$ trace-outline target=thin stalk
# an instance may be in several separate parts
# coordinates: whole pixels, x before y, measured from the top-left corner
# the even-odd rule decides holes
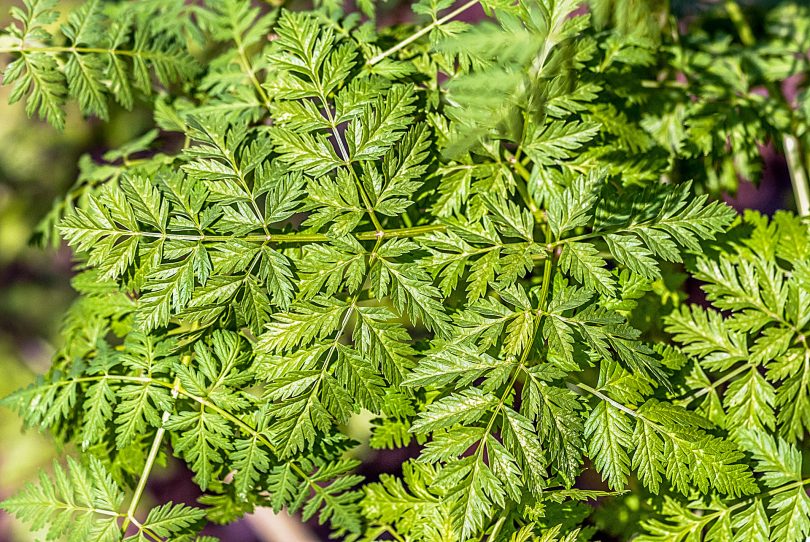
[[[548,303],[548,298],[551,282],[551,275],[554,263],[552,255],[549,255],[544,263],[543,278],[543,282],[539,302],[540,305],[538,309],[539,312],[543,312],[547,309]],[[546,245],[548,246],[552,236],[550,227],[547,223],[544,228]]]
[[[544,264],[542,291],[539,300],[539,307],[534,313],[532,333],[524,349],[511,377],[502,394],[497,405],[493,410],[482,437],[479,441],[476,453],[479,461],[482,457],[486,446],[486,439],[492,430],[497,416],[501,412],[510,393],[513,389],[521,370],[526,371],[526,364],[543,319],[543,312],[547,307],[547,300],[550,287],[553,264],[553,258],[548,258]],[[551,235],[550,227],[546,224],[545,231],[546,242],[550,241]],[[494,532],[501,528],[497,525]]]
[[[478,443],[478,447],[476,452],[477,460],[481,460],[486,446],[486,439],[490,434],[495,422],[516,382],[519,374],[519,368],[522,367],[523,359],[514,371],[499,400],[497,405],[494,409],[481,438]],[[527,357],[531,344],[534,340],[534,334],[533,334],[528,345],[524,351],[523,358]],[[537,329],[537,325],[535,325],[535,333]]]
[[[314,243],[330,241],[330,237],[325,234],[285,233],[276,234],[272,233],[241,236],[231,236],[196,234],[178,234],[154,232],[142,232],[123,230],[110,230],[110,232],[123,236],[132,236],[183,241],[224,242],[239,240],[248,242],[275,243]],[[385,239],[392,238],[409,238],[431,233],[446,231],[446,226],[442,224],[432,224],[411,227],[358,233],[353,236],[359,241],[373,241],[381,238]]]
[[[376,230],[378,236],[384,235],[384,230],[375,212],[364,187],[353,167],[347,150],[344,145],[342,137],[337,128],[337,124],[319,80],[316,83],[321,103],[330,125],[332,134],[338,146],[338,150],[345,166],[350,172],[360,195],[369,217]]]
[[[495,542],[496,539],[501,530],[501,529],[505,522],[507,516],[503,515],[496,523],[493,528],[493,529],[488,537],[488,542]]]
[[[165,428],[161,425],[158,429],[154,438],[137,486],[134,493],[124,519],[121,530],[124,534],[130,523],[140,525],[137,521],[135,517],[136,510],[144,491],[162,443],[165,432]],[[163,423],[169,418],[164,414]],[[138,527],[143,531],[143,525]]]
[[[347,312],[344,316],[339,329],[336,333],[333,341],[325,357],[320,375],[315,387],[310,393],[310,395],[316,393],[321,383],[325,378],[332,356],[337,350],[338,345],[356,308],[362,289],[358,291],[349,299]],[[378,256],[378,251],[382,243],[382,237],[378,237],[375,245],[370,255],[366,274],[361,283],[362,284],[367,281],[373,265]]]
[[[240,62],[242,65],[243,69],[247,74],[263,103],[266,109],[270,110],[270,100],[257,77],[255,72],[247,56],[241,36],[235,34],[234,41],[237,46]]]
[[[132,523],[142,534],[148,535],[154,542],[164,542],[162,538],[153,532],[149,529],[145,527],[140,523],[133,518]]]
[[[83,47],[63,46],[33,46],[21,43],[19,45],[8,47],[0,47],[0,54],[8,54],[13,53],[24,54],[33,52],[54,53],[74,53],[97,54],[110,54],[120,56],[136,57],[148,59],[159,59],[172,58],[168,55],[143,51]]]
[[[798,212],[799,216],[810,216],[810,183],[808,179],[807,173],[803,167],[799,139],[792,135],[783,134],[783,145]]]
[[[373,66],[389,56],[399,51],[428,33],[438,26],[445,24],[477,4],[479,0],[471,0],[441,18],[434,21],[392,47],[380,53],[367,61],[367,66]]]
[[[519,194],[537,222],[545,222],[545,216],[538,208],[528,192],[528,183],[531,177],[530,173],[523,164],[519,160],[520,149],[519,148],[513,156],[508,150],[505,150],[506,161],[515,171],[521,179],[517,179],[515,185]]]
[[[756,41],[752,30],[750,26],[747,22],[741,8],[735,0],[726,0],[725,5],[725,9],[734,25],[743,44],[749,47],[754,45]]]
[[[71,506],[70,509],[82,512],[87,512],[110,517],[114,517],[118,518],[123,517],[123,514],[110,510],[94,508],[77,506]]]
[[[690,402],[707,394],[719,386],[728,381],[754,367],[749,364],[745,364],[723,376],[709,386],[687,395],[681,401]]]
[[[125,534],[128,523],[131,522],[143,531],[143,526],[139,524],[135,516],[136,511],[152,470],[165,434],[165,425],[171,415],[170,411],[164,411],[162,415],[161,425],[158,429],[154,438],[137,486],[130,502],[122,528],[123,533]],[[172,386],[172,395],[173,399],[177,398],[179,394],[180,383],[179,378],[176,377]],[[191,360],[191,356],[188,354],[183,356],[181,363],[187,366]]]
[[[598,398],[610,404],[619,410],[629,415],[634,418],[640,418],[647,422],[648,420],[641,418],[636,411],[614,400],[605,394],[594,388],[584,383],[579,382],[575,383],[569,383],[569,387],[573,387],[573,388],[586,391]]]
[[[556,247],[569,243],[582,241],[604,237],[612,233],[625,232],[629,232],[648,226],[653,223],[648,221],[635,223],[625,226],[617,226],[570,237],[559,239],[549,244],[550,249]],[[657,225],[666,224],[668,219],[664,219],[656,223]],[[775,319],[782,321],[781,317],[774,316]],[[786,323],[787,326],[791,325]],[[767,309],[762,310],[767,311]]]

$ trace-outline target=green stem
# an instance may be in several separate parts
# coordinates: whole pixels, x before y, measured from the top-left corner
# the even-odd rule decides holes
[[[488,542],[495,542],[496,539],[501,530],[501,529],[505,522],[507,516],[502,515],[500,519],[497,521],[488,537]]]
[[[528,183],[531,177],[530,173],[523,164],[519,160],[520,149],[519,148],[513,156],[509,151],[505,150],[505,154],[506,160],[519,176],[521,179],[517,179],[515,185],[518,192],[535,219],[539,223],[545,222],[546,219],[544,213],[540,211],[531,197],[528,191]]]
[[[375,212],[364,187],[353,167],[347,150],[344,145],[342,137],[338,131],[336,121],[321,84],[320,79],[316,83],[320,100],[328,121],[330,125],[332,134],[337,144],[340,156],[344,162],[345,167],[349,170],[366,209],[368,215],[378,235],[384,235],[384,230]]]
[[[748,24],[742,11],[738,3],[734,0],[726,0],[725,5],[725,9],[736,28],[741,41],[745,46],[750,47],[755,44],[755,38],[752,29]]]
[[[348,309],[342,321],[339,329],[336,333],[332,344],[325,357],[320,376],[315,386],[310,393],[310,395],[317,392],[319,386],[324,379],[331,360],[332,355],[337,349],[337,347],[356,308],[362,288],[354,294],[348,301]],[[378,251],[382,243],[382,237],[378,237],[374,247],[369,258],[366,274],[360,284],[361,285],[367,281],[373,265],[378,256]]]
[[[0,47],[0,54],[5,54],[14,53],[23,54],[35,52],[48,53],[72,53],[95,54],[108,54],[120,56],[136,57],[144,59],[162,59],[171,58],[170,55],[130,50],[110,49],[86,47],[60,46],[31,46],[20,43],[18,46],[6,47]]]
[[[350,164],[348,166],[351,171],[354,178],[368,215],[376,230],[376,233],[380,239],[385,235],[385,231],[375,212],[365,189]]]
[[[166,430],[161,425],[158,429],[154,438],[137,486],[134,492],[122,526],[122,532],[125,533],[129,523],[138,524],[135,515],[137,507],[144,492],[150,475],[162,443],[163,438]],[[163,423],[165,423],[168,417],[164,412]],[[143,526],[138,527],[143,531]]]
[[[629,415],[634,418],[640,418],[642,419],[636,411],[614,400],[600,391],[584,383],[577,382],[569,384],[575,388],[586,391],[598,398],[610,404],[619,410]]]
[[[468,2],[441,18],[433,21],[430,25],[424,27],[410,36],[385,51],[380,53],[367,61],[367,66],[373,66],[389,56],[399,51],[428,33],[437,27],[447,23],[467,10],[478,4],[479,0],[470,0]]]
[[[237,46],[240,62],[244,70],[248,76],[261,99],[265,107],[269,112],[270,108],[270,100],[257,77],[249,60],[240,35],[234,35],[234,41]]]
[[[227,242],[235,240],[240,240],[248,242],[275,243],[314,243],[330,241],[330,237],[325,234],[285,233],[276,234],[272,233],[241,236],[225,236],[198,234],[177,234],[153,232],[139,232],[124,230],[111,230],[109,232],[124,236],[135,236],[183,241],[220,242]],[[431,233],[445,231],[447,226],[441,224],[433,224],[380,231],[362,232],[353,235],[359,241],[373,241],[378,239],[399,238],[409,238]]]
[[[794,194],[796,201],[799,216],[810,216],[810,182],[802,163],[800,144],[799,140],[795,136],[788,134],[783,134],[783,145]]]
[[[550,254],[545,261],[544,265],[542,290],[541,291],[539,303],[540,303],[539,311],[545,311],[548,305],[548,296],[550,288],[552,268],[554,263],[552,255]],[[546,245],[548,246],[551,240],[552,235],[550,226],[547,223],[544,228]]]
[[[494,425],[495,420],[502,409],[510,393],[513,389],[521,370],[526,371],[526,363],[537,335],[543,318],[542,313],[547,306],[547,300],[550,287],[553,259],[549,258],[544,262],[543,282],[542,291],[540,295],[538,310],[534,313],[533,330],[510,379],[499,400],[498,404],[493,410],[482,437],[479,441],[477,452],[478,459],[480,460],[486,447],[486,438],[490,433]],[[545,230],[546,241],[548,242],[551,237],[550,227],[546,225]]]
[[[140,523],[136,520],[132,518],[132,523],[141,533],[146,535],[150,537],[154,542],[165,542],[162,538]]]
[[[128,523],[131,522],[139,527],[143,532],[143,526],[139,524],[135,517],[138,505],[145,489],[165,434],[165,424],[171,415],[170,411],[164,411],[162,417],[162,425],[158,428],[154,438],[137,486],[130,502],[122,528],[123,533],[125,534]],[[172,396],[175,400],[179,393],[180,383],[179,378],[176,377],[172,386]],[[184,365],[189,365],[191,358],[191,354],[187,354],[182,357],[181,362]]]
[[[752,368],[753,366],[747,363],[730,372],[708,386],[686,396],[681,400],[688,403],[695,399],[699,398],[713,390],[717,387],[730,380],[742,373]]]

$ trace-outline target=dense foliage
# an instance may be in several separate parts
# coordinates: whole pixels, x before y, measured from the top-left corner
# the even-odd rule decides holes
[[[799,2],[779,4],[752,28],[734,1],[679,21],[662,3],[618,0],[480,0],[489,18],[474,26],[458,20],[479,1],[421,0],[411,6],[423,25],[378,26],[372,0],[358,1],[359,13],[344,13],[343,1],[321,0],[311,12],[252,5],[247,0],[103,2],[90,0],[62,20],[51,0],[26,0],[0,39],[0,51],[13,59],[3,74],[15,100],[61,129],[65,104],[76,102],[83,114],[106,118],[112,100],[127,108],[140,99],[154,105],[156,129],[99,159],[84,158],[80,177],[42,228],[67,240],[79,262],[73,286],[80,295],[64,319],[63,343],[48,374],[3,401],[33,426],[75,445],[75,455],[1,505],[49,536],[73,540],[197,540],[205,521],[229,522],[261,505],[318,519],[344,540],[459,541],[575,541],[608,535],[647,541],[804,540],[810,533],[810,504],[802,468],[802,445],[810,424],[810,235],[806,221],[786,211],[769,218],[750,212],[741,217],[715,196],[759,175],[761,146],[771,141],[786,153],[800,214],[810,213],[807,190],[810,100],[801,87],[810,69],[810,10]],[[139,505],[151,471],[170,454],[186,463],[204,494],[199,508],[170,502],[145,511]],[[349,422],[363,413],[372,416],[369,447],[417,450],[399,471],[368,482],[356,473],[359,435]],[[683,293],[684,269],[702,284],[707,304],[688,304]],[[784,80],[800,81],[796,97],[782,95]]]

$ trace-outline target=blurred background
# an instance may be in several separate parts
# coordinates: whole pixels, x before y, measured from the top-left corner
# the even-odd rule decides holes
[[[151,127],[151,118],[146,110],[115,111],[109,124],[83,120],[76,110],[71,110],[65,131],[60,133],[44,123],[27,119],[22,106],[7,106],[8,88],[0,86],[0,157],[0,376],[0,397],[32,382],[36,375],[47,370],[58,336],[60,319],[73,297],[69,282],[71,275],[71,259],[69,251],[63,246],[43,246],[36,242],[38,224],[45,218],[58,195],[65,193],[77,178],[79,157],[85,153],[100,155],[107,149],[124,143]],[[0,406],[0,500],[4,499],[25,481],[34,478],[37,470],[48,465],[57,453],[61,453],[48,438],[33,431],[23,433],[17,416]],[[25,542],[35,538],[0,510],[0,542]],[[0,0],[0,21],[6,22],[10,1]]]
[[[73,297],[69,282],[71,275],[71,256],[64,246],[39,244],[38,224],[47,216],[55,199],[73,184],[77,176],[79,158],[86,154],[93,158],[142,134],[153,126],[150,111],[142,108],[127,112],[112,105],[109,123],[83,119],[75,108],[70,109],[65,131],[60,133],[42,122],[28,119],[20,105],[7,106],[8,88],[0,87],[0,189],[0,376],[0,397],[26,385],[47,369],[58,338],[60,319]],[[47,468],[53,458],[70,450],[58,450],[50,439],[33,431],[23,432],[18,417],[0,407],[0,501],[14,492],[40,468]],[[262,512],[235,525],[206,532],[227,541],[316,542],[327,538],[313,527],[299,525],[298,521]],[[764,178],[758,187],[744,182],[738,194],[728,200],[739,208],[757,208],[769,213],[784,206],[790,185],[783,159],[768,148],[763,149]],[[157,502],[169,500],[193,502],[197,495],[188,473],[175,464],[160,470],[150,483],[150,496]],[[25,528],[0,510],[0,542],[29,542],[36,537]],[[400,457],[396,452],[370,459],[367,473],[373,477],[381,470],[389,470],[406,458],[407,451]],[[409,2],[387,2],[380,21],[391,22],[407,18]],[[0,0],[0,26],[7,25],[10,6],[22,2]],[[672,3],[685,15],[695,9],[702,2],[691,0]],[[470,21],[481,16],[481,11],[470,11],[466,16]],[[74,1],[61,1],[59,6],[67,8]]]

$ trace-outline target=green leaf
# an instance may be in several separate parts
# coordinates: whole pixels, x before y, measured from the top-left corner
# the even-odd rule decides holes
[[[82,448],[85,449],[91,445],[97,443],[105,434],[113,415],[113,408],[116,403],[116,395],[107,378],[102,378],[88,389],[86,398],[84,403],[85,415],[82,438]]]
[[[741,446],[750,451],[757,462],[756,470],[763,474],[762,482],[769,487],[778,487],[792,482],[802,482],[802,460],[800,452],[793,446],[760,430],[752,429],[744,429],[739,432],[739,439]]]
[[[398,385],[413,365],[412,357],[417,354],[411,345],[411,338],[406,328],[398,321],[396,316],[391,310],[384,307],[369,307],[359,306],[356,311],[357,321],[353,334],[354,339],[361,353],[372,361],[375,372],[382,374],[388,382]]]
[[[810,532],[810,500],[803,486],[779,493],[770,500],[768,508],[775,512],[771,522],[771,535],[773,540],[782,540],[793,542],[804,541]]]
[[[181,504],[174,504],[171,501],[163,505],[151,509],[148,514],[142,525],[144,529],[148,529],[159,536],[166,537],[170,537],[175,534],[180,533],[187,532],[189,527],[199,523],[205,515],[205,511],[201,509],[188,506]]]
[[[595,171],[586,176],[580,176],[562,191],[552,197],[548,204],[548,223],[555,238],[559,239],[566,233],[589,223],[593,209],[598,197],[599,181],[600,172]]]
[[[609,296],[614,295],[615,282],[612,276],[606,268],[605,260],[599,254],[595,246],[589,243],[577,242],[568,242],[563,245],[559,263],[560,268],[564,273],[568,273],[583,286]]]
[[[346,389],[355,399],[359,407],[364,408],[373,413],[378,413],[381,409],[385,384],[384,380],[377,374],[369,359],[353,349],[345,347],[338,346],[338,359],[335,370],[335,374],[338,381],[345,385]]]
[[[62,537],[70,542],[93,540],[108,542],[120,540],[121,534],[118,525],[119,510],[123,503],[125,495],[99,460],[90,457],[86,466],[68,456],[67,469],[54,462],[52,477],[40,472],[39,484],[29,483],[16,495],[2,502],[1,508],[30,525],[33,531],[38,531],[47,526],[47,536],[51,539]]]
[[[546,473],[543,467],[545,463],[543,450],[540,444],[541,440],[530,420],[510,408],[504,408],[503,438],[505,447],[510,449],[518,460],[524,472],[528,478],[526,484],[529,490],[537,494]]]
[[[285,128],[277,127],[271,133],[274,144],[281,157],[293,171],[302,172],[317,179],[344,165],[344,161],[339,158],[326,135],[312,135],[304,133],[298,133]]]
[[[457,386],[466,387],[492,370],[497,370],[504,367],[511,367],[512,363],[494,358],[485,353],[481,353],[469,346],[452,344],[423,358],[410,374],[403,384],[407,386],[436,387],[442,387],[455,381]]]
[[[389,294],[398,311],[405,314],[413,321],[421,321],[431,330],[435,330],[439,335],[445,336],[449,333],[448,317],[440,301],[441,296],[438,290],[430,284],[429,277],[425,271],[411,263],[400,263],[387,259],[387,253],[400,249],[396,245],[396,241],[392,241],[380,248],[380,257],[372,273],[374,295],[378,298]]]
[[[426,434],[444,428],[450,427],[457,424],[467,424],[477,421],[491,408],[496,404],[497,400],[493,395],[487,394],[476,388],[468,388],[459,393],[452,394],[435,402],[430,404],[413,425],[411,430],[418,434]]]
[[[183,411],[171,416],[164,426],[168,430],[178,435],[174,440],[174,451],[186,460],[195,474],[194,480],[204,491],[211,484],[216,481],[215,477],[221,469],[219,466],[233,446],[231,442],[233,431],[226,421],[219,414],[210,413],[203,409],[196,411]]]
[[[147,331],[167,325],[172,315],[181,311],[191,299],[195,283],[194,276],[194,262],[192,258],[188,258],[175,262],[165,263],[158,267],[148,276],[149,290],[144,292],[138,303],[137,318],[143,331]]]
[[[4,74],[4,84],[14,84],[8,101],[12,104],[26,97],[26,111],[30,117],[36,112],[60,131],[65,127],[64,105],[68,96],[77,99],[82,113],[106,119],[108,115],[108,96],[112,95],[120,103],[130,109],[132,105],[132,85],[147,94],[151,91],[150,68],[163,86],[175,81],[190,81],[197,72],[197,64],[165,25],[147,30],[145,21],[160,16],[165,9],[158,5],[147,4],[113,10],[97,1],[89,1],[71,11],[61,29],[62,37],[51,33],[52,23],[60,16],[53,1],[34,0],[24,2],[26,9],[12,8],[15,22],[5,29],[4,35],[17,58],[8,65]],[[189,16],[177,10],[174,19],[179,27],[187,21],[177,18]]]
[[[461,479],[458,484],[450,489],[451,493],[456,499],[456,503],[454,507],[454,518],[463,540],[479,532],[484,526],[486,520],[492,516],[494,505],[503,501],[505,495],[501,482],[479,456],[475,456],[451,464],[443,470],[443,481],[449,478],[450,474]]]
[[[271,353],[282,352],[297,347],[306,346],[316,339],[322,339],[328,336],[339,328],[347,308],[346,304],[331,298],[316,298],[309,302],[296,304],[294,311],[275,314],[272,322],[266,326],[266,331],[262,335],[257,346],[259,350]]]
[[[592,139],[599,131],[599,124],[591,122],[573,122],[567,123],[560,121],[552,121],[546,125],[538,128],[530,139],[530,143],[525,148],[526,152],[537,164],[546,165],[551,165],[560,160],[571,158],[576,150]]]
[[[141,438],[148,428],[156,428],[162,425],[161,416],[163,411],[169,410],[171,404],[170,395],[166,390],[146,383],[142,384],[130,384],[121,387],[116,391],[119,401],[115,409],[116,419],[116,447],[122,449],[135,440]]]
[[[385,99],[379,99],[372,105],[366,107],[361,116],[349,123],[346,133],[346,139],[349,149],[349,156],[352,161],[372,160],[381,156],[395,143],[401,138],[411,119],[410,115],[414,110],[413,103],[415,99],[412,87],[408,86],[394,86],[388,92]]]
[[[692,423],[684,416],[684,410],[653,400],[649,400],[637,410],[642,419],[636,423],[653,424],[653,429],[662,442],[663,457],[660,463],[664,466],[666,457],[665,475],[672,483],[675,489],[686,495],[693,487],[704,493],[711,489],[732,496],[751,494],[758,490],[751,474],[743,464],[739,462],[743,455],[729,442],[710,435],[692,424],[701,418],[693,418]],[[648,447],[647,454],[658,448],[658,444]]]
[[[233,466],[236,471],[234,478],[234,483],[237,494],[240,498],[247,498],[256,487],[261,475],[268,472],[271,465],[270,456],[264,443],[260,440],[260,436],[266,428],[267,414],[263,409],[254,415],[256,432],[248,438],[239,439],[234,442],[234,450],[230,457],[233,462]]]
[[[585,434],[589,441],[589,455],[593,460],[597,469],[606,481],[609,487],[614,490],[620,490],[625,487],[629,473],[630,459],[626,451],[632,441],[632,436],[630,424],[623,413],[608,403],[600,402],[592,411],[585,425]]]

